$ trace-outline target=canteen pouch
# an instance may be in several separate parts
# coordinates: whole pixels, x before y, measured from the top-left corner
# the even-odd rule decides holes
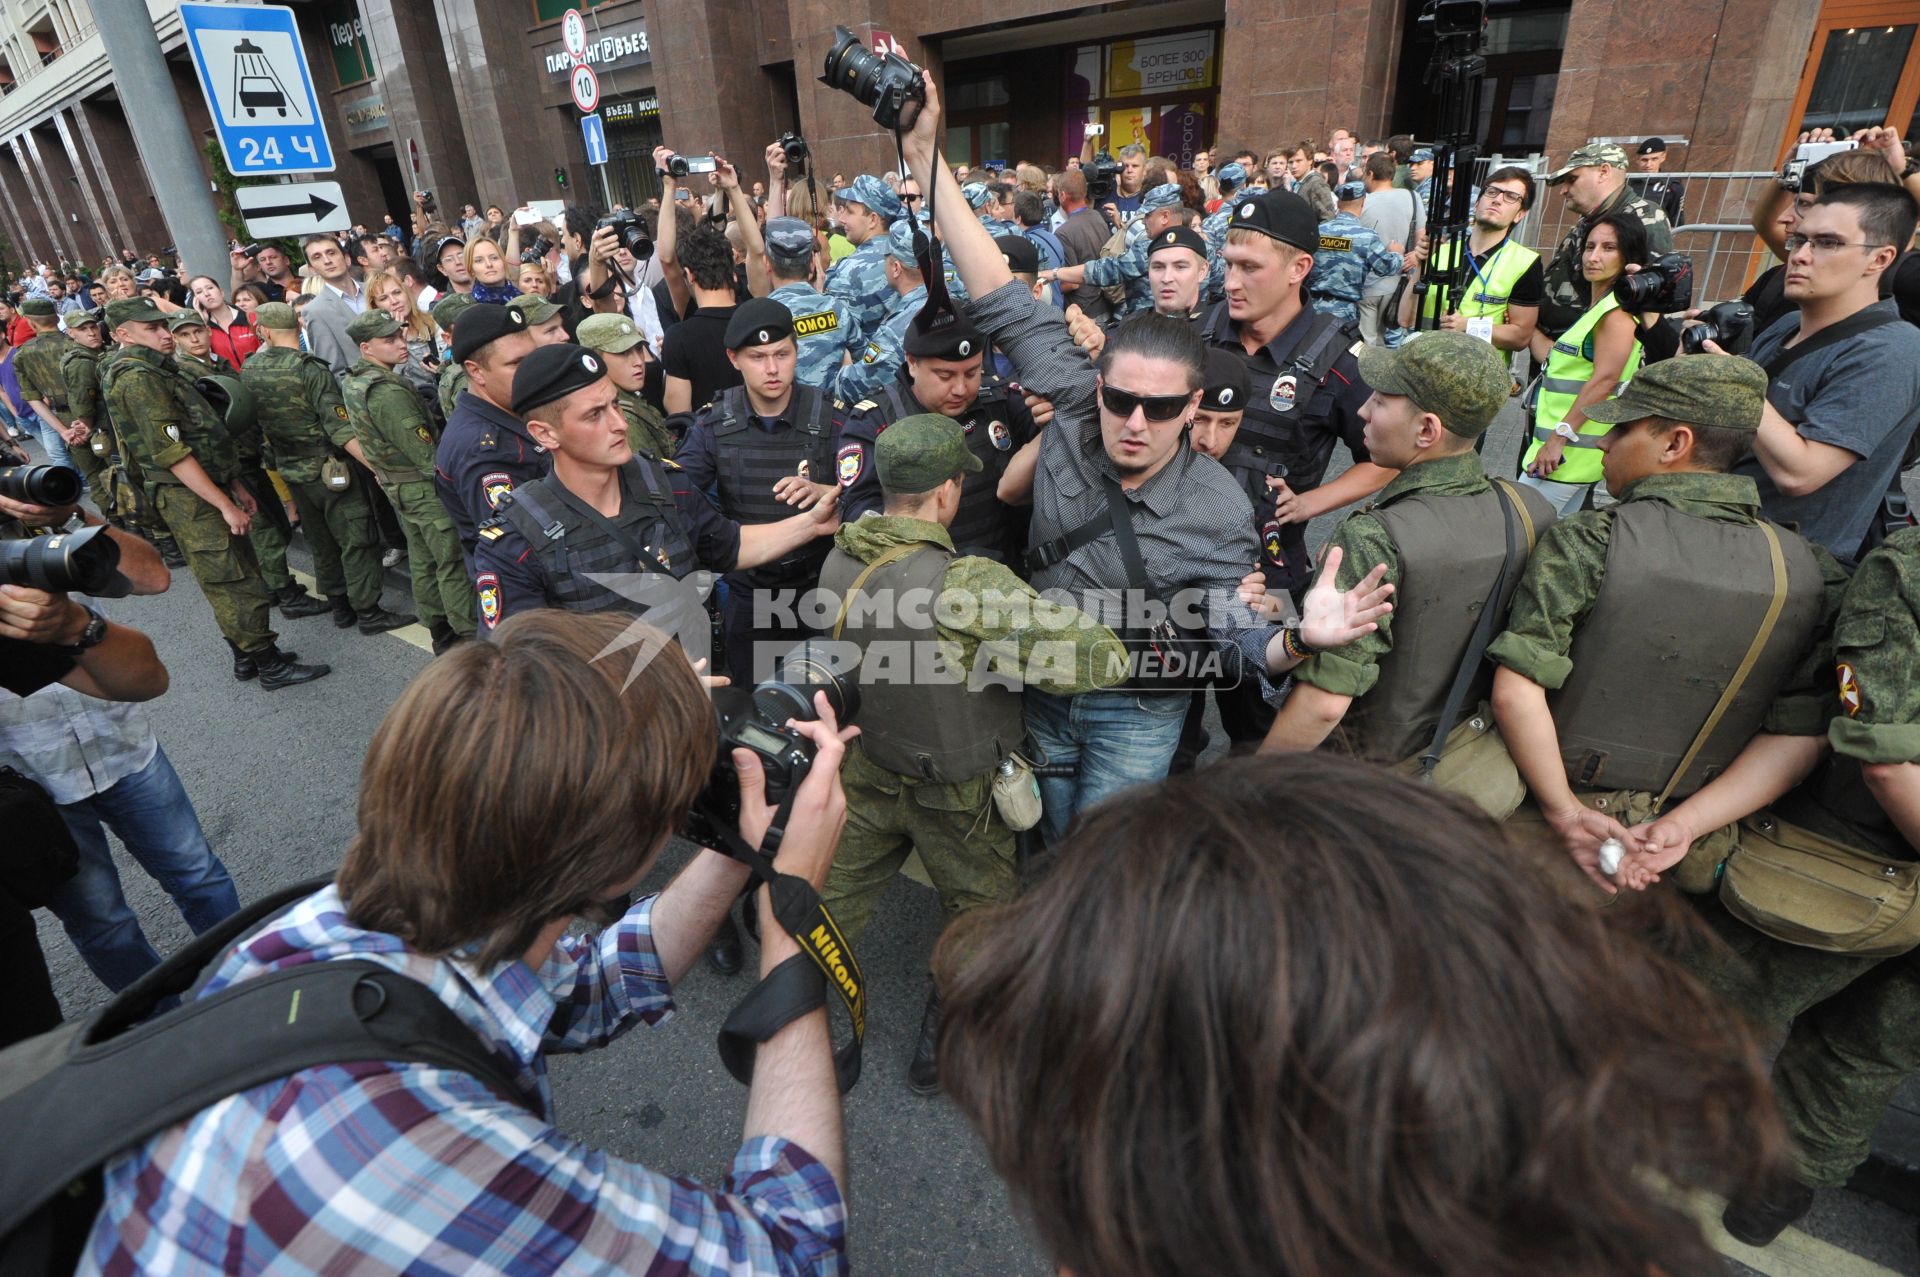
[[[994,805],[1004,823],[1015,832],[1023,832],[1037,825],[1042,815],[1042,804],[1037,780],[1028,762],[1018,754],[1009,754],[995,771],[991,789]]]
[[[1489,702],[1482,701],[1448,733],[1430,781],[1435,788],[1472,801],[1496,821],[1504,821],[1516,811],[1527,795],[1527,789],[1495,723]],[[1418,780],[1424,751],[1394,766],[1397,773]]]
[[[337,456],[329,456],[322,464],[320,470],[320,481],[330,492],[344,492],[350,487],[351,477],[347,461]]]
[[[88,446],[94,455],[103,459],[110,457],[106,435],[96,431],[91,435]]]
[[[1891,859],[1846,844],[1787,821],[1768,809],[1741,821],[1738,848],[1725,862],[1718,895],[1730,914],[1776,940],[1822,951],[1872,958],[1902,954],[1920,945],[1920,862]]]

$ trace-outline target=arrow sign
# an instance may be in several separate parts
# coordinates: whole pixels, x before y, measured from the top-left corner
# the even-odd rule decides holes
[[[235,200],[251,235],[256,238],[295,237],[306,234],[351,228],[351,221],[340,185],[334,182],[319,181],[298,183],[241,187],[235,190]]]
[[[602,116],[596,114],[589,114],[581,118],[584,146],[589,165],[600,165],[607,163],[608,155]]]

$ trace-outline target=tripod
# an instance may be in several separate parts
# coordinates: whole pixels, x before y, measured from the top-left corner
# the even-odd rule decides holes
[[[1429,245],[1428,266],[1415,286],[1415,330],[1437,329],[1441,315],[1457,312],[1469,274],[1466,266],[1472,209],[1472,176],[1479,153],[1474,137],[1486,61],[1479,53],[1485,6],[1464,6],[1479,9],[1473,21],[1443,24],[1435,19],[1436,10],[1449,6],[1433,4],[1419,21],[1435,23],[1436,48],[1424,82],[1436,100],[1440,129],[1434,149],[1433,203],[1440,211],[1437,219],[1433,206],[1426,210]],[[1426,298],[1437,287],[1439,303],[1429,308]]]

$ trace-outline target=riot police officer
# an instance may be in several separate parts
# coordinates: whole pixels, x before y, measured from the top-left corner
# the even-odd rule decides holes
[[[477,527],[503,507],[516,485],[546,473],[548,460],[509,409],[515,369],[536,347],[523,312],[501,306],[477,302],[456,318],[452,339],[452,363],[465,368],[470,384],[457,398],[435,452],[435,486],[459,533],[463,555],[471,568]]]
[[[801,384],[829,389],[848,359],[861,349],[852,310],[843,298],[827,296],[812,285],[817,258],[814,230],[807,223],[796,217],[769,218],[764,231],[768,272],[775,286],[768,296],[786,307],[793,317],[799,353],[796,378]]]
[[[833,198],[836,219],[847,238],[857,246],[854,252],[833,265],[827,274],[825,292],[846,302],[851,311],[858,341],[864,343],[885,316],[887,303],[893,292],[888,283],[884,262],[888,227],[907,212],[900,200],[880,179],[870,174],[859,174],[848,187],[837,190]]]
[[[1316,310],[1357,326],[1363,290],[1374,280],[1396,276],[1406,261],[1401,252],[1390,247],[1359,219],[1366,195],[1364,184],[1358,180],[1341,183],[1332,191],[1337,202],[1335,216],[1319,225],[1319,248],[1307,284]]]

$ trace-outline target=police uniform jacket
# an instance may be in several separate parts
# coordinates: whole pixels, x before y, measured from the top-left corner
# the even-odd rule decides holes
[[[455,524],[467,564],[472,567],[478,526],[499,512],[516,486],[548,473],[551,464],[543,449],[534,442],[518,418],[470,391],[463,391],[435,451],[434,486]]]

